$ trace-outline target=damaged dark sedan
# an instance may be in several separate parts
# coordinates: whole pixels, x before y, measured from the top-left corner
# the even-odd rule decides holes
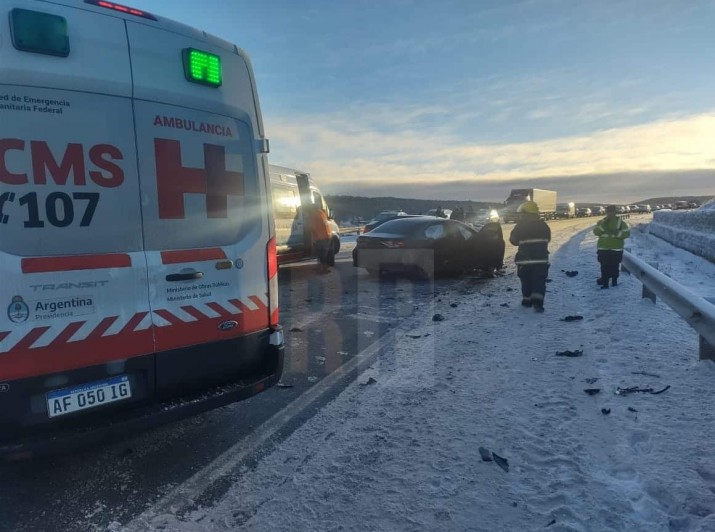
[[[505,245],[500,224],[496,222],[487,223],[478,231],[466,224],[453,220],[429,216],[420,216],[387,221],[368,234],[361,235],[353,252],[353,266],[364,268],[372,275],[397,273],[425,277],[477,272],[491,274],[503,266]]]

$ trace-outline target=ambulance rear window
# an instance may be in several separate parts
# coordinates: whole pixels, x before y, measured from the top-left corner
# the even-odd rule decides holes
[[[67,57],[70,52],[70,48],[67,22],[64,17],[46,13],[16,8],[11,11],[10,21],[13,45],[17,50],[61,57]]]

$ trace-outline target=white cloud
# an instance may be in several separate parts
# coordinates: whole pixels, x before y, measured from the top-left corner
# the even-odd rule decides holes
[[[428,129],[421,121],[424,113],[448,113],[438,106],[421,111],[418,107],[403,110],[381,106],[376,109],[364,107],[360,113],[349,112],[323,116],[302,116],[266,120],[273,147],[271,161],[308,170],[328,192],[359,194],[368,189],[374,192],[382,186],[403,186],[407,197],[416,187],[427,186],[437,194],[440,186],[447,190],[453,183],[504,183],[525,180],[633,172],[667,172],[713,168],[712,141],[715,136],[715,110],[703,114],[665,118],[639,125],[595,131],[589,134],[518,143],[474,143],[464,138],[448,121]],[[673,184],[674,191],[687,192],[687,183]],[[642,182],[634,185],[633,193],[638,196],[643,186]],[[584,112],[606,111],[600,105]],[[585,194],[589,183],[582,182]]]

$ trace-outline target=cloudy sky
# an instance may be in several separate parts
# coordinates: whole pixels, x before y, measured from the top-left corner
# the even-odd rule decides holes
[[[271,162],[310,171],[326,192],[362,195],[392,195],[421,198],[503,200],[512,186],[556,187],[565,201],[632,201],[658,195],[715,193],[715,1],[560,0],[126,0],[133,5],[186,23],[233,41],[252,55],[267,132],[272,144]]]

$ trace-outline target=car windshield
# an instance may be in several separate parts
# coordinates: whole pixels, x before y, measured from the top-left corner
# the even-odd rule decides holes
[[[0,531],[103,532],[363,532],[715,532],[715,0],[0,0]]]

